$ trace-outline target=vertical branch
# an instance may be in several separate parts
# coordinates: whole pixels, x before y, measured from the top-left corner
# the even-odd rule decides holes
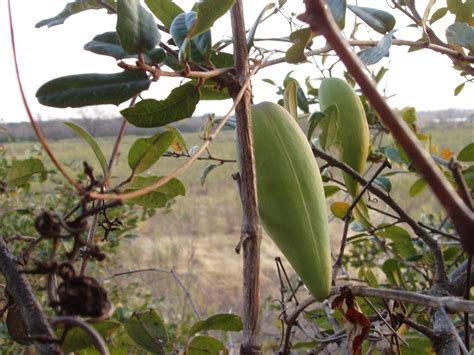
[[[260,354],[259,333],[259,325],[260,247],[261,237],[256,190],[255,159],[253,151],[253,140],[250,107],[251,91],[250,87],[245,90],[244,96],[235,109],[237,137],[240,161],[241,192],[241,199],[243,210],[243,217],[241,233],[241,242],[243,250],[243,319],[244,323],[243,340],[241,346],[241,354]],[[248,58],[242,0],[237,0],[231,11],[231,17],[233,40],[235,68],[238,84],[235,88],[231,88],[231,94],[234,100],[240,88],[247,80],[249,73]]]
[[[5,276],[7,287],[7,291],[19,308],[30,337],[32,338],[37,349],[40,354],[60,354],[59,345],[55,342],[55,335],[50,326],[45,315],[42,310],[24,276],[20,274],[17,268],[16,262],[7,247],[4,240],[0,236],[0,272]]]

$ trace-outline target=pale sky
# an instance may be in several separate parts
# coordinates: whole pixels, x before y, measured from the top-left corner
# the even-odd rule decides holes
[[[105,10],[90,10],[69,18],[63,25],[47,28],[36,29],[34,25],[39,21],[58,14],[68,1],[58,0],[39,1],[35,0],[11,1],[17,49],[22,79],[31,108],[38,119],[78,117],[77,109],[56,109],[40,105],[35,99],[35,92],[45,82],[57,77],[72,74],[95,72],[108,73],[122,71],[116,65],[114,59],[84,51],[82,47],[97,34],[115,30],[116,16],[107,14]],[[406,48],[392,46],[390,59],[385,59],[373,67],[390,66],[390,71],[386,81],[382,83],[387,95],[396,95],[389,100],[393,107],[415,106],[419,110],[443,109],[452,107],[470,109],[474,108],[474,84],[467,85],[458,97],[453,96],[454,88],[464,81],[457,70],[452,69],[450,60],[445,56],[426,50],[408,53]],[[1,0],[0,5],[0,79],[0,94],[2,101],[0,108],[0,119],[7,122],[26,121],[27,117],[21,101],[14,73],[7,13],[7,0]],[[254,101],[277,100],[274,87],[260,80],[270,78],[280,84],[288,71],[295,70],[293,75],[303,86],[306,76],[314,79],[313,86],[318,86],[317,80],[322,76],[313,64],[282,65],[260,70],[253,82]],[[278,15],[258,28],[257,37],[281,37],[290,35],[290,28],[283,18]],[[160,99],[166,97],[170,90],[180,82],[175,79],[160,79],[145,96]],[[231,103],[227,101],[200,102],[195,114],[215,113],[219,115],[225,113]],[[260,11],[269,1],[244,0],[247,29],[251,26]],[[217,42],[221,37],[230,35],[230,21],[227,15],[218,21],[212,31],[213,42]],[[402,29],[395,34],[397,38],[414,40],[418,38],[414,30]],[[288,0],[287,12],[299,13],[303,11],[302,1]],[[359,5],[387,9],[384,1],[359,0]],[[117,116],[120,108],[127,106],[123,104],[118,108],[110,104],[102,107],[112,116]],[[444,40],[443,26],[452,22],[440,22],[433,27],[440,37]],[[194,2],[175,0],[186,12]],[[401,17],[397,17],[396,29],[406,26],[407,22]],[[316,39],[313,49],[323,46],[324,40]],[[347,24],[352,24],[352,15],[348,10]],[[371,31],[374,40],[378,40],[382,36]],[[280,49],[288,48],[289,44],[278,44]],[[359,39],[365,34],[370,32],[361,29]],[[275,54],[274,58],[283,55]],[[418,1],[423,5],[426,1]]]

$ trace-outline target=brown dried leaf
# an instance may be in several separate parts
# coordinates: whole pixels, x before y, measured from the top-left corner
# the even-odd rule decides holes
[[[13,340],[20,344],[25,345],[30,345],[32,342],[29,336],[27,331],[26,326],[22,318],[20,310],[17,305],[14,305],[8,309],[6,319],[6,323],[9,334]]]
[[[345,321],[346,321],[344,325],[346,330],[348,343],[348,349],[351,355],[361,355],[362,345],[363,341],[368,337],[370,329],[370,322],[366,316],[361,311],[359,306],[349,288],[344,287],[340,290],[341,294],[335,298],[332,304],[333,308],[338,308],[343,313]]]

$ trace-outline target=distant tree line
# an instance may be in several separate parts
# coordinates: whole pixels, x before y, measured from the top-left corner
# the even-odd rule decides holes
[[[99,109],[93,107],[88,110],[82,109],[78,111],[78,116],[82,117],[66,120],[53,119],[41,121],[40,125],[45,135],[48,139],[55,140],[77,137],[75,133],[63,123],[68,121],[79,125],[85,129],[92,135],[96,137],[102,137],[115,136],[122,122],[122,118],[117,117],[115,118],[107,117],[107,114]],[[424,125],[447,122],[454,119],[464,118],[466,120],[474,114],[474,110],[458,109],[451,109],[427,111],[421,111],[417,112],[418,122]],[[0,138],[0,142],[13,141],[25,141],[37,139],[29,122],[9,123],[4,123],[0,120]],[[183,132],[197,132],[203,123],[205,117],[194,117],[189,119],[178,122],[173,125]],[[127,135],[149,135],[151,130],[136,127],[131,125],[127,129]]]

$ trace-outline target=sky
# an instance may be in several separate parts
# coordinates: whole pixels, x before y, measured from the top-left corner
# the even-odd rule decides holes
[[[28,101],[36,119],[71,118],[81,115],[77,109],[56,109],[40,105],[35,99],[35,92],[46,81],[65,75],[94,72],[111,73],[120,71],[113,58],[98,55],[82,50],[83,46],[97,34],[115,30],[116,16],[107,14],[105,10],[89,10],[69,18],[63,25],[38,29],[34,27],[38,21],[51,17],[60,12],[68,1],[60,0],[24,0],[11,2],[16,43],[22,81]],[[426,50],[409,53],[405,47],[392,47],[390,57],[372,67],[376,69],[383,65],[391,69],[380,87],[390,97],[389,102],[393,107],[415,106],[419,111],[452,108],[474,109],[474,84],[467,85],[458,97],[453,95],[454,88],[464,81],[446,56]],[[28,120],[20,95],[14,71],[7,11],[7,0],[2,0],[0,4],[0,94],[2,98],[0,108],[0,122],[16,122]],[[283,65],[262,69],[255,77],[253,83],[254,102],[278,99],[275,88],[261,80],[269,77],[280,85],[287,72],[294,70],[293,76],[303,84],[306,77],[312,78],[315,87],[322,76],[313,63],[296,65]],[[290,32],[289,24],[278,14],[259,27],[257,33],[258,38],[288,36]],[[179,79],[164,78],[153,84],[150,90],[143,96],[164,99],[173,87],[179,85]],[[199,103],[194,115],[203,115],[207,113],[224,114],[231,105],[230,100]],[[244,0],[247,28],[251,26],[260,11],[270,1]],[[217,21],[212,30],[213,42],[230,35],[230,18],[228,14]],[[406,28],[406,19],[397,16],[397,38],[415,40],[420,36],[412,29]],[[302,1],[289,0],[286,8],[288,13],[300,13],[304,10]],[[120,106],[102,105],[101,110],[111,117],[118,116],[120,109],[126,107],[126,103]],[[359,0],[359,5],[385,8],[385,1]],[[369,33],[375,41],[382,36],[362,28],[359,39],[368,39]],[[433,27],[444,40],[443,28],[451,22],[440,21]],[[175,0],[186,12],[194,3],[188,0]],[[324,41],[317,37],[312,48],[323,47]],[[290,45],[270,42],[282,51]],[[353,23],[349,11],[348,24]],[[335,72],[341,74],[341,64]],[[274,59],[284,54],[276,53]],[[416,3],[423,5],[423,0]]]

